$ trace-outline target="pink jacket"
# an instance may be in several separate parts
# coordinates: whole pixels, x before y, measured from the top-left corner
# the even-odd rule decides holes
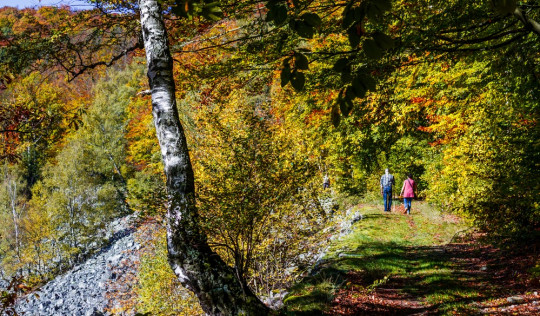
[[[404,199],[405,198],[412,198],[414,197],[414,193],[416,189],[416,183],[411,179],[406,179],[404,182],[403,188],[402,190]]]

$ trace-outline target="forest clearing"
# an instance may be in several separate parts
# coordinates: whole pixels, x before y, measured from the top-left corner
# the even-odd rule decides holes
[[[540,215],[540,2],[536,0],[419,0],[229,0],[44,0],[33,3],[2,0],[0,14],[0,313],[8,315],[293,315],[399,315],[538,314]]]

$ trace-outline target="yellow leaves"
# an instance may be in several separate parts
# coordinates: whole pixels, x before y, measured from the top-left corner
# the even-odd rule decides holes
[[[166,234],[165,227],[157,223],[150,222],[142,226],[136,237],[139,243],[143,246],[140,251],[140,257],[141,259],[137,277],[138,281],[135,291],[137,295],[137,300],[136,310],[142,313],[149,313],[153,315],[183,315],[187,316],[203,314],[199,304],[193,294],[182,287],[167,261]]]

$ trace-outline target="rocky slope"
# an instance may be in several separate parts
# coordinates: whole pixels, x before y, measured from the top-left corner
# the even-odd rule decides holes
[[[136,251],[139,247],[134,238],[134,229],[128,227],[115,233],[109,246],[103,249],[97,254],[82,264],[75,267],[66,273],[49,282],[36,292],[20,300],[16,307],[17,312],[23,315],[35,315],[46,316],[55,315],[86,316],[109,315],[108,310],[114,309],[116,300],[125,293],[129,293],[131,285],[127,280],[126,276],[135,274],[134,262],[138,260]]]
[[[29,295],[18,302],[16,309],[19,314],[32,316],[36,315],[43,316],[58,315],[83,316],[111,315],[115,312],[121,311],[120,307],[121,303],[129,300],[133,294],[134,281],[136,274],[136,267],[139,260],[138,254],[141,247],[136,240],[140,240],[132,224],[133,219],[127,218],[111,224],[115,232],[111,239],[108,247],[104,248],[90,259],[51,281],[42,287],[35,293]],[[325,229],[331,240],[345,236],[349,233],[353,224],[362,219],[362,215],[349,209],[339,214],[334,214],[333,219],[334,223]],[[317,271],[320,263],[324,262],[323,257],[327,250],[325,246],[320,248],[316,247],[306,254],[314,265],[313,272]],[[287,292],[283,291],[272,297],[261,298],[272,308],[278,308],[282,306],[282,299]],[[329,199],[319,201],[327,214],[333,214],[333,201]]]

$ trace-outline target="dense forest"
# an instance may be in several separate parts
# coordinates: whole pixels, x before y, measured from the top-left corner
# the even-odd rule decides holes
[[[445,214],[455,214],[496,241],[510,243],[537,239],[540,226],[540,54],[540,4],[537,0],[517,1],[292,0],[284,1],[94,0],[95,10],[75,11],[66,6],[29,9],[0,7],[0,278],[22,276],[29,287],[40,285],[93,255],[112,236],[110,221],[135,213],[140,223],[158,223],[146,233],[149,246],[141,255],[137,309],[154,314],[183,310],[186,315],[200,313],[196,299],[208,315],[268,314],[260,298],[294,285],[304,273],[299,267],[312,265],[315,258],[304,255],[323,247],[325,231],[339,206],[380,199],[380,177],[388,167],[400,186],[410,172],[418,183],[418,196]],[[326,199],[334,200],[337,208],[328,210],[323,204]],[[330,189],[322,189],[323,177],[330,177]],[[180,283],[196,296],[179,291]]]

